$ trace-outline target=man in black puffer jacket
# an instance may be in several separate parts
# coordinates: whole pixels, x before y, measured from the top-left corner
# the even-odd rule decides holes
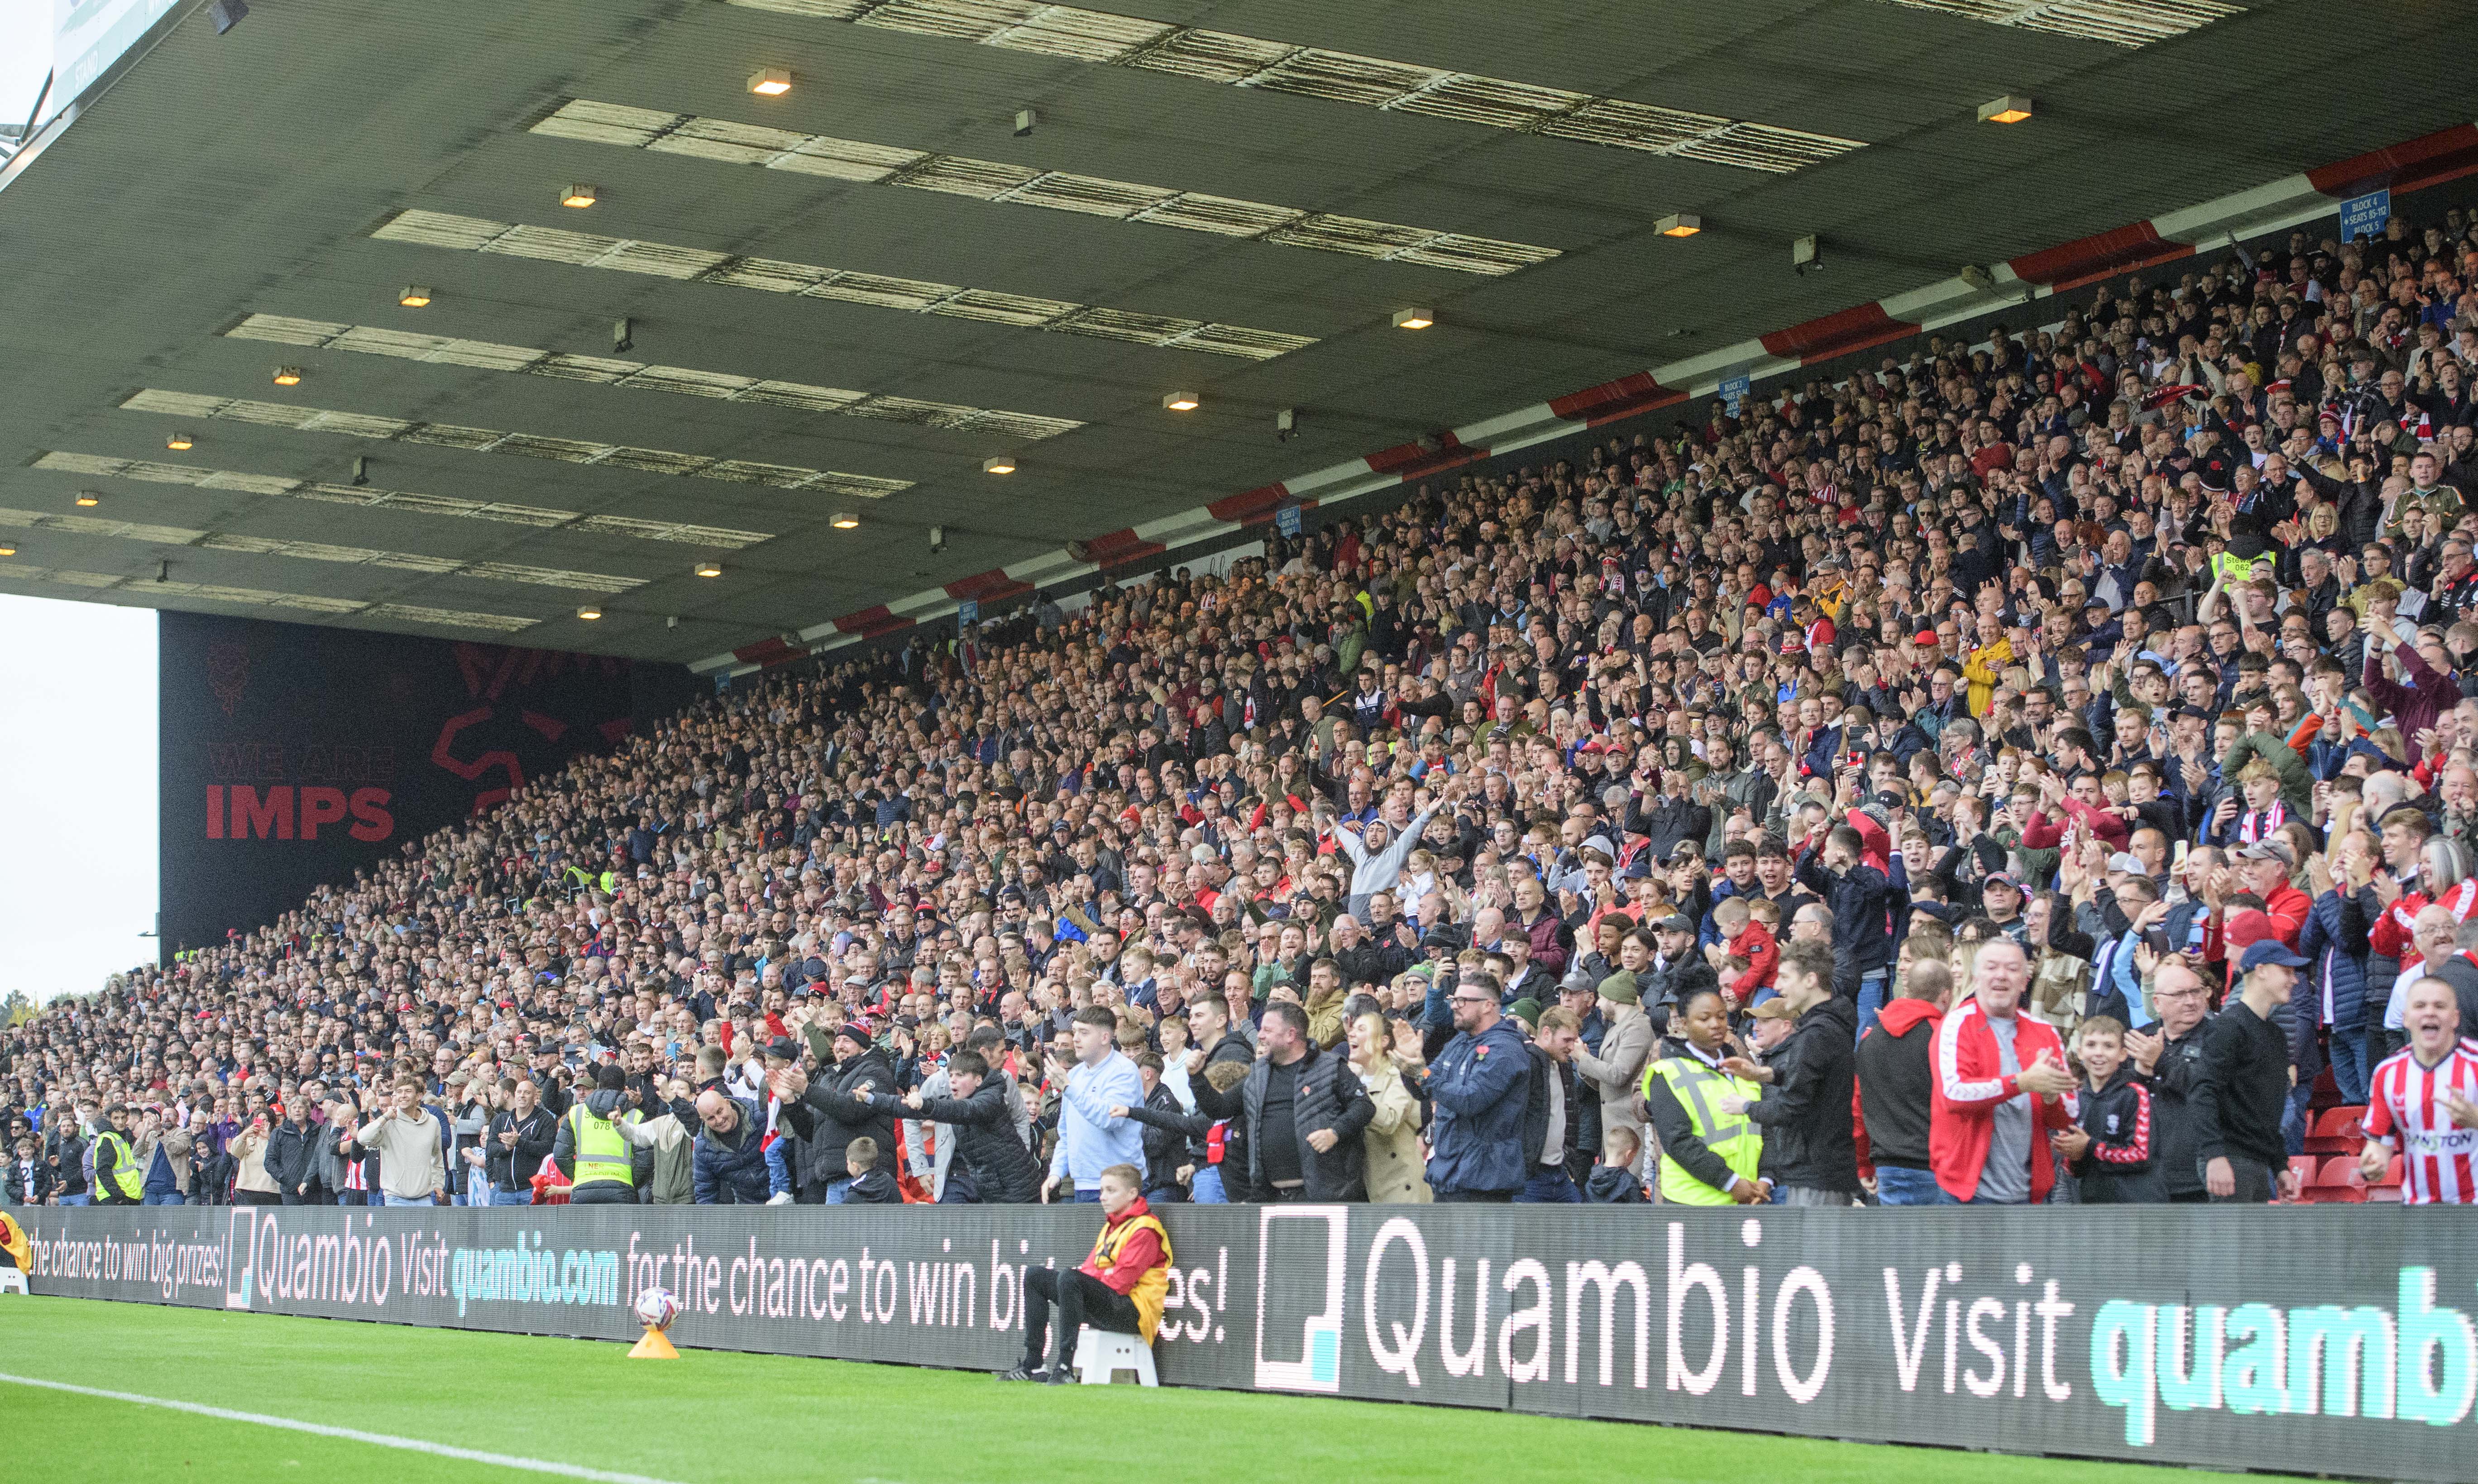
[[[955,1129],[955,1150],[942,1201],[1018,1204],[1034,1202],[1039,1195],[1040,1168],[1018,1137],[1004,1081],[990,1077],[987,1060],[977,1052],[963,1049],[950,1056],[946,1067],[949,1096],[929,1098],[917,1090],[899,1100],[890,1092],[873,1092],[870,1099],[873,1107],[891,1114],[900,1109]],[[956,1169],[970,1177],[969,1195],[954,1177]]]
[[[1256,1063],[1240,1089],[1250,1144],[1251,1180],[1269,1201],[1365,1201],[1363,1132],[1375,1115],[1374,1103],[1345,1057],[1319,1049],[1308,1036],[1306,1011],[1284,999],[1267,1005],[1257,1029],[1268,1055]]]
[[[846,1152],[851,1142],[864,1136],[873,1139],[881,1151],[898,1150],[893,1114],[863,1094],[868,1091],[892,1093],[898,1082],[892,1060],[870,1041],[866,1032],[849,1021],[833,1029],[832,1042],[839,1060],[812,1081],[795,1066],[774,1073],[773,1086],[781,1103],[778,1118],[808,1143],[812,1167],[797,1198],[801,1204],[841,1203],[842,1190],[850,1183]]]

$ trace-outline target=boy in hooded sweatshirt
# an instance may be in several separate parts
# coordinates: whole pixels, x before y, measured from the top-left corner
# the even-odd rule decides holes
[[[875,1139],[865,1136],[851,1141],[847,1149],[847,1168],[850,1180],[839,1203],[857,1204],[901,1204],[904,1198],[894,1176],[879,1166],[880,1150]]]
[[[1640,1152],[1635,1131],[1623,1125],[1612,1125],[1604,1133],[1604,1149],[1588,1174],[1583,1193],[1585,1203],[1642,1203],[1648,1199],[1643,1183],[1633,1170]]]
[[[2111,1017],[2098,1016],[2084,1021],[2075,1044],[2088,1091],[2083,1099],[2080,1125],[2059,1132],[2054,1139],[2080,1183],[2080,1199],[2084,1204],[2164,1203],[2166,1192],[2162,1174],[2155,1168],[2153,1106],[2149,1085],[2124,1052],[2124,1024]]]

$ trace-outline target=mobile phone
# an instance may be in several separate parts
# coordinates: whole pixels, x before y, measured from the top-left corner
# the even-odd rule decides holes
[[[2174,843],[2173,851],[2172,869],[2182,870],[2188,853],[2188,842],[2180,840]]]

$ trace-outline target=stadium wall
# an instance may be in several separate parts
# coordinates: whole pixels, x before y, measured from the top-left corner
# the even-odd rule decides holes
[[[163,954],[220,942],[228,929],[252,929],[293,908],[321,884],[349,885],[353,871],[493,802],[586,751],[603,749],[710,690],[683,667],[589,655],[165,611],[160,624],[161,941]]]
[[[2467,1479],[2478,1376],[2478,1240],[2451,1210],[2163,1208],[2082,1211],[1616,1211],[1360,1206],[1166,1207],[1176,1258],[1155,1354],[1164,1384],[1446,1404],[1878,1442],[2391,1479]],[[634,1295],[659,1285],[681,1300],[675,1342],[701,1347],[990,1370],[1013,1363],[1024,1269],[1080,1262],[1099,1220],[1094,1207],[924,1209],[26,1209],[35,1294],[611,1340],[632,1339]]]

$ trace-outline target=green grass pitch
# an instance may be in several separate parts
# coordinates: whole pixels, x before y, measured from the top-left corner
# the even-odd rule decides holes
[[[628,1361],[620,1344],[0,1295],[0,1372],[569,1465],[573,1478],[627,1474],[682,1484],[835,1480],[893,1484],[1047,1484],[1116,1476],[1150,1484],[1432,1480],[1746,1484],[1785,1480],[1900,1484],[2160,1484],[2158,1469],[1420,1407],[1191,1390],[1007,1386],[980,1373],[688,1349],[679,1363]],[[552,1474],[68,1393],[0,1382],[0,1451],[12,1478],[35,1481],[404,1481],[547,1478]]]

